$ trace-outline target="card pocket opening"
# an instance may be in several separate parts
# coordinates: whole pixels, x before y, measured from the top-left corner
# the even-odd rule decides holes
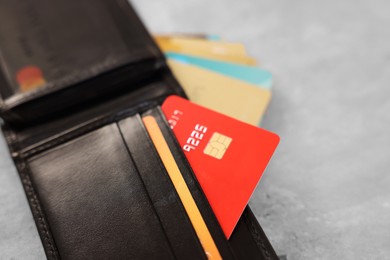
[[[200,242],[186,213],[163,165],[141,120],[140,115],[135,115],[118,122],[119,128],[129,153],[133,159],[135,164],[152,201],[154,207],[160,219],[161,223],[174,251],[175,256],[179,259],[207,259]]]
[[[211,208],[201,188],[199,183],[198,183],[190,165],[187,160],[182,150],[169,126],[159,106],[146,112],[142,116],[152,115],[155,118],[173,155],[187,185],[202,215],[218,249],[224,260],[225,259],[235,259],[234,254]]]

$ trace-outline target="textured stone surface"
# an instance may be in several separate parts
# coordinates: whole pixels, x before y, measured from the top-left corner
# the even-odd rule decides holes
[[[389,259],[390,255],[390,141],[390,32],[390,2],[385,0],[325,1],[301,0],[263,0],[253,1],[215,0],[211,1],[201,0],[186,1],[172,0],[133,1],[150,30],[156,32],[202,32],[218,34],[227,39],[245,43],[251,55],[260,60],[263,67],[273,72],[275,79],[273,99],[262,126],[281,135],[281,144],[250,202],[253,209],[279,255],[291,260],[334,259]],[[2,139],[0,139],[0,259],[42,259],[44,254],[21,186]]]

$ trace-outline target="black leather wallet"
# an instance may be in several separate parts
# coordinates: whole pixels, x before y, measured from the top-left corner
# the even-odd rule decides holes
[[[174,94],[185,98],[185,94],[168,69],[163,56],[126,0],[37,1],[25,0],[21,1],[10,0],[0,2],[0,103],[1,115],[4,120],[3,131],[22,182],[48,259],[208,259],[174,187],[151,141],[141,119],[145,115],[154,115],[223,259],[278,259],[273,249],[250,209],[246,208],[230,239],[226,239],[182,151],[162,114],[159,106],[167,96]],[[17,74],[27,66],[38,68],[42,73],[44,85],[29,91],[21,89],[23,82]]]

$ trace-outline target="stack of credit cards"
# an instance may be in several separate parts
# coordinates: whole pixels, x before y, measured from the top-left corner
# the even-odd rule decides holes
[[[245,48],[242,44],[229,42],[215,36],[175,34],[177,35],[155,35],[155,40],[165,54],[170,68],[186,92],[191,101],[175,96],[168,97],[162,106],[162,110],[186,157],[189,162],[200,185],[207,198],[214,213],[226,237],[230,237],[237,223],[277,146],[279,142],[279,136],[258,127],[271,98],[272,76],[269,72],[258,67],[255,59],[248,55]]]
[[[168,64],[178,80],[186,92],[190,100],[195,103],[227,115],[247,123],[254,125],[259,125],[269,103],[271,98],[272,76],[268,71],[258,67],[256,60],[248,55],[243,44],[228,42],[216,36],[176,34],[178,35],[155,35],[156,42],[166,55]]]

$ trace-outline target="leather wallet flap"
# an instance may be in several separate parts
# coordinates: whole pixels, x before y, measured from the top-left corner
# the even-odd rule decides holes
[[[161,68],[165,66],[164,58],[132,8],[126,0],[82,0],[74,2],[62,0],[53,2],[48,0],[32,1],[18,1],[6,0],[0,2],[0,105],[1,115],[7,123],[20,124],[31,124],[38,120],[45,120],[54,114],[65,112],[68,108],[117,92],[133,91],[131,84],[151,77]]]

